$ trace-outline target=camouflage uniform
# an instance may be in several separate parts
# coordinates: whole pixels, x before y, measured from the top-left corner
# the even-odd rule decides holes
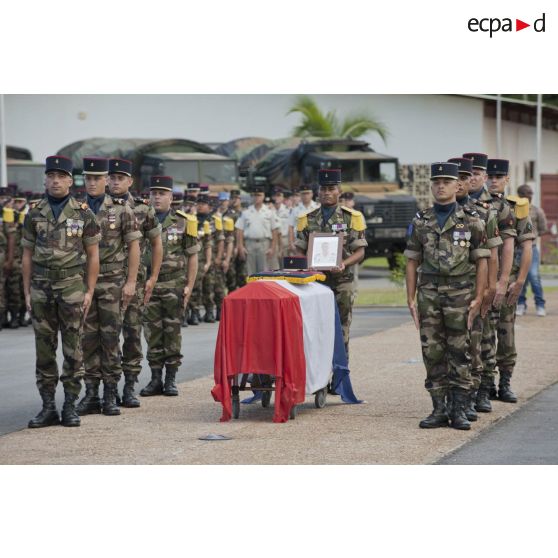
[[[163,260],[157,282],[150,300],[144,310],[143,316],[144,334],[148,345],[147,358],[150,368],[161,371],[164,366],[177,369],[180,365],[182,357],[181,350],[181,311],[183,307],[183,292],[187,279],[187,257],[199,252],[200,246],[197,237],[197,220],[195,216],[175,212],[171,209],[162,223]],[[150,252],[150,246],[146,252]]]
[[[98,385],[101,379],[105,385],[116,386],[122,374],[120,355],[120,335],[123,317],[121,311],[122,291],[126,278],[127,251],[126,247],[127,243],[141,238],[142,234],[139,230],[133,210],[125,201],[106,195],[96,215],[96,219],[101,229],[101,239],[99,250],[100,270],[91,305],[85,322],[83,343],[85,370],[85,382]]]
[[[212,254],[212,263],[204,277],[202,285],[203,303],[205,310],[205,321],[209,321],[208,317],[213,318],[213,310],[214,306],[220,308],[225,294],[224,290],[225,286],[222,280],[222,271],[217,267],[216,258],[220,241],[225,241],[225,236],[221,217],[213,214],[209,220],[213,239]]]
[[[490,252],[486,247],[486,235],[484,223],[478,218],[478,213],[467,207],[457,207],[447,220],[442,229],[438,225],[435,210],[430,208],[419,212],[412,222],[405,252],[406,257],[420,262],[419,271],[417,304],[423,359],[427,373],[425,387],[433,396],[444,397],[449,387],[468,392],[472,385],[471,376],[470,334],[467,325],[468,307],[474,296],[475,261],[481,258],[490,258]]]
[[[58,331],[61,331],[64,359],[63,372],[60,378],[66,392],[79,396],[83,371],[83,356],[81,342],[83,323],[82,306],[84,298],[84,277],[86,258],[86,247],[100,242],[99,228],[93,214],[85,205],[70,197],[56,222],[47,198],[42,200],[28,212],[24,222],[22,245],[32,251],[31,305],[36,347],[36,378],[38,388],[54,394],[58,380],[58,368],[56,360],[56,351],[58,343]]]
[[[6,279],[4,273],[4,266],[7,256],[8,246],[8,242],[10,235],[15,234],[16,225],[15,222],[15,213],[13,209],[9,208],[1,208],[0,213],[0,329],[2,328],[2,324],[6,311]],[[18,246],[15,247],[16,251],[18,250]]]
[[[139,230],[142,235],[140,242],[140,265],[138,270],[136,294],[129,303],[124,314],[122,331],[123,335],[122,356],[122,369],[125,375],[130,375],[137,378],[141,371],[141,363],[143,356],[141,340],[143,300],[145,292],[145,283],[147,279],[147,272],[146,265],[150,266],[151,260],[145,263],[145,255],[152,239],[161,235],[161,227],[156,217],[154,209],[149,204],[148,200],[133,198],[130,194],[127,200],[135,215]]]
[[[365,230],[366,226],[362,214],[357,211],[338,204],[328,221],[324,221],[320,207],[298,217],[296,247],[305,252],[307,252],[309,237],[312,232],[332,232],[339,231],[343,238],[343,261],[351,256],[357,249],[368,245],[365,239]],[[325,284],[333,290],[339,311],[343,332],[345,347],[348,353],[349,334],[352,317],[352,310],[355,294],[353,266],[349,266],[341,273],[325,272],[326,278]]]
[[[196,277],[195,285],[192,293],[190,301],[192,312],[198,312],[203,303],[203,284],[205,275],[203,271],[203,267],[206,262],[205,255],[208,244],[213,248],[214,243],[212,230],[209,218],[205,220],[197,220],[198,234],[198,238],[201,248],[198,258],[198,273]]]
[[[13,232],[15,235],[15,248],[13,266],[10,273],[6,279],[6,293],[7,307],[10,313],[11,321],[14,326],[25,325],[23,319],[20,324],[20,315],[24,318],[25,312],[25,304],[23,291],[22,272],[22,264],[23,246],[21,245],[23,225],[26,213],[26,211],[18,212],[14,210],[14,225]]]
[[[233,222],[232,240],[235,244],[229,269],[226,276],[226,281],[227,289],[229,293],[245,285],[247,276],[246,264],[246,260],[242,260],[238,258],[234,225],[240,216],[240,212],[230,207],[224,215],[225,218],[230,218]]]

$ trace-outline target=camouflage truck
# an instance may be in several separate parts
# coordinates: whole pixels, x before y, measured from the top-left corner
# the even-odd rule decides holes
[[[44,172],[45,168],[44,164],[33,161],[31,152],[25,148],[11,146],[7,146],[6,150],[7,160],[7,180],[8,186],[13,193],[31,192],[35,194],[44,194]]]
[[[366,257],[381,255],[387,257],[390,267],[394,267],[396,263],[395,255],[404,251],[407,227],[417,211],[417,200],[404,191],[399,176],[398,158],[375,152],[366,141],[347,139],[289,138],[281,140],[268,140],[264,138],[241,138],[219,146],[218,152],[237,159],[248,189],[258,183],[270,188],[280,185],[296,190],[303,184],[315,183],[319,168],[340,168],[342,172],[342,190],[355,193],[356,208],[363,212],[367,223],[366,235],[369,244]]]
[[[117,157],[132,160],[134,171],[134,183],[133,190],[137,193],[149,188],[150,177],[154,175],[168,175],[173,177],[176,186],[185,189],[188,182],[209,183],[210,192],[227,191],[238,187],[238,170],[236,160],[219,155],[207,145],[184,139],[134,139],[93,138],[73,143],[59,150],[57,154],[71,158],[74,166],[74,194],[84,195],[84,185],[81,165],[84,157]]]

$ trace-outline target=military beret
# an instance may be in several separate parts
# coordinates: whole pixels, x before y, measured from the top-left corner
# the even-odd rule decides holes
[[[173,188],[173,178],[168,176],[152,176],[150,182],[150,190],[164,190],[172,192]]]
[[[452,158],[448,159],[448,162],[454,163],[458,165],[459,169],[459,173],[466,173],[472,176],[472,159],[463,157],[464,158]]]
[[[105,158],[89,157],[83,159],[83,174],[88,175],[100,175],[107,174],[109,169],[109,161]]]
[[[341,182],[341,169],[320,169],[318,172],[318,183],[320,186],[335,185],[339,185]]]
[[[61,156],[56,155],[54,156],[50,156],[46,158],[45,173],[52,171],[60,171],[72,176],[73,170],[73,165],[71,159]]]
[[[486,154],[480,153],[475,153],[472,152],[468,153],[464,153],[462,156],[465,158],[472,160],[472,167],[479,169],[486,170],[488,157]]]
[[[132,162],[128,160],[115,158],[109,160],[109,174],[116,174],[118,173],[127,175],[131,177],[132,175]]]
[[[457,164],[448,162],[437,162],[431,164],[431,180],[438,178],[450,178],[457,179],[458,177],[459,168]]]
[[[499,159],[488,159],[487,164],[487,174],[490,176],[496,175],[499,176],[505,176],[509,174],[509,160]]]

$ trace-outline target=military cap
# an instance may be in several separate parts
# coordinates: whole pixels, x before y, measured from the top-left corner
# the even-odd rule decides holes
[[[236,189],[232,189],[230,192],[230,196],[233,197],[240,197],[241,195],[241,194],[240,190]]]
[[[88,175],[103,175],[108,173],[109,167],[109,161],[105,158],[89,157],[83,159],[83,174]]]
[[[132,175],[132,162],[128,160],[115,158],[109,160],[109,174],[124,174],[131,177]]]
[[[320,186],[335,185],[339,185],[341,182],[341,169],[320,169],[318,172],[318,183]]]
[[[35,195],[33,191],[26,191],[22,193],[28,201],[29,200],[32,199],[34,195]],[[43,194],[38,194],[41,195]]]
[[[509,160],[501,159],[488,159],[487,164],[487,173],[489,176],[496,175],[501,176],[505,176],[509,174]]]
[[[209,185],[204,183],[205,184],[199,184],[199,190],[201,194],[208,194],[209,192]]]
[[[187,194],[185,198],[185,203],[190,203],[192,204],[197,202],[197,196],[195,196],[191,194]]]
[[[198,204],[203,203],[210,205],[211,203],[211,198],[207,195],[203,194],[199,196],[198,196],[196,201],[197,201]]]
[[[190,192],[198,191],[200,190],[200,186],[199,183],[193,182],[189,182],[187,185],[187,190]]]
[[[457,179],[458,177],[459,168],[457,164],[449,162],[437,162],[431,164],[431,180],[438,178],[450,178]]]
[[[291,256],[283,258],[283,269],[307,269],[307,258],[304,256]]]
[[[339,199],[345,200],[350,200],[354,199],[354,193],[352,192],[343,192],[339,197]]]
[[[312,185],[310,184],[305,184],[307,185],[302,185],[296,193],[300,194],[301,193],[314,193],[314,190]]]
[[[479,169],[486,170],[488,157],[486,154],[480,153],[476,153],[470,152],[472,153],[464,153],[462,156],[465,158],[472,159],[472,167]]]
[[[285,191],[284,192],[284,196],[285,198],[289,198],[291,197],[293,193],[291,191],[287,190]]]
[[[173,188],[173,178],[168,176],[152,176],[150,182],[150,190],[164,190],[172,192]]]
[[[13,201],[27,201],[27,197],[26,197],[25,193],[17,193],[12,197]]]
[[[472,175],[472,163],[473,163],[472,159],[463,157],[464,158],[452,158],[448,159],[448,162],[454,163],[458,165],[459,169],[459,173],[464,173]]]
[[[174,191],[172,197],[172,202],[170,202],[174,205],[180,205],[182,202],[184,198],[182,192],[178,192]]]
[[[225,201],[230,200],[230,193],[228,192],[226,192],[222,191],[224,192],[219,192],[218,196],[218,200],[221,201]]]
[[[45,174],[51,171],[60,171],[72,176],[73,170],[73,165],[71,159],[61,156],[56,155],[54,156],[50,156],[46,158]]]
[[[258,186],[256,185],[251,189],[251,193],[254,194],[264,193],[265,195],[265,190],[262,186]]]

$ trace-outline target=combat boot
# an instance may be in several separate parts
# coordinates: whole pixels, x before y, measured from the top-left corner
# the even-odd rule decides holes
[[[129,408],[135,408],[140,407],[140,402],[135,396],[134,389],[134,385],[137,380],[137,376],[130,374],[125,374],[125,383],[123,391],[122,406]]]
[[[43,403],[42,410],[34,418],[29,421],[28,426],[30,428],[38,428],[51,426],[60,424],[60,418],[56,409],[55,396],[55,391],[47,391],[43,389],[40,393]]]
[[[163,392],[162,369],[151,368],[151,372],[152,376],[151,380],[145,388],[140,391],[140,396],[144,397],[149,396],[161,395]]]
[[[468,403],[469,396],[467,392],[458,388],[454,388],[452,391],[452,407],[450,415],[450,423],[451,427],[461,430],[470,430],[471,425],[465,413],[465,409]]]
[[[492,407],[490,402],[489,393],[490,389],[489,386],[485,386],[481,385],[479,388],[476,399],[476,408],[477,412],[487,413],[492,412]]]
[[[172,367],[166,366],[166,371],[164,385],[163,390],[163,394],[167,396],[178,396],[178,391],[175,380],[176,380],[177,367]]]
[[[20,327],[27,327],[29,324],[28,320],[25,318],[26,312],[25,310],[21,310],[19,313],[19,323]]]
[[[188,327],[189,318],[189,314],[187,310],[183,313],[181,327]]]
[[[478,417],[477,412],[475,406],[476,405],[477,391],[472,388],[468,395],[467,404],[465,408],[465,415],[470,422],[478,421]]]
[[[3,328],[8,328],[9,326],[9,322],[7,316],[7,312],[3,312],[1,316],[0,317],[0,326]]]
[[[20,324],[19,323],[19,318],[17,313],[15,312],[10,311],[10,317],[9,328],[12,329],[18,329]]]
[[[68,427],[75,427],[80,426],[81,422],[75,406],[75,402],[78,398],[78,395],[72,394],[65,391],[65,400],[62,411],[62,425]]]
[[[116,392],[117,388],[116,384],[108,384],[104,381],[103,392],[103,403],[102,412],[104,415],[113,416],[120,415],[121,413],[119,408],[116,403]]]
[[[215,319],[218,322],[220,322],[221,318],[221,307],[217,307]]]
[[[500,371],[500,377],[498,391],[498,399],[501,401],[511,403],[517,403],[517,397],[511,389],[510,385],[512,373],[511,371]]]
[[[205,311],[204,322],[207,323],[215,323],[215,317],[213,313],[213,309],[209,309]]]
[[[431,394],[433,405],[433,412],[426,418],[419,422],[419,428],[436,428],[448,426],[448,414],[445,399],[445,395],[437,395]]]
[[[191,311],[190,317],[188,321],[189,325],[196,325],[196,326],[200,324],[200,315],[198,309],[196,308]]]
[[[89,414],[100,414],[102,410],[101,407],[101,401],[99,397],[99,381],[92,382],[86,382],[85,386],[86,390],[85,395],[79,403],[76,410],[79,416],[83,416]]]
[[[490,400],[497,400],[498,398],[496,386],[494,382],[494,380],[491,385],[489,387],[489,395],[488,395]]]

